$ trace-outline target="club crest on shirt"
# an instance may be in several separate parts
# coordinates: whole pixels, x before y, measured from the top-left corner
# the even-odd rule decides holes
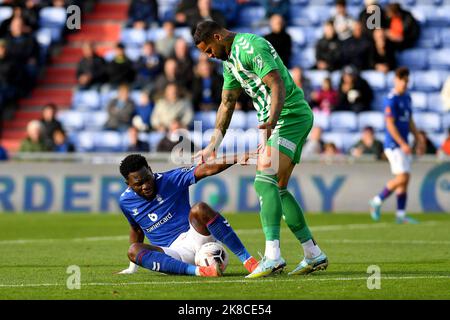
[[[263,59],[262,58],[260,54],[259,54],[253,59],[256,66],[260,69],[262,69],[264,65]]]

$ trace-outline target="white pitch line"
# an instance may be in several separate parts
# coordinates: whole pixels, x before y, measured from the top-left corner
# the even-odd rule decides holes
[[[57,242],[85,242],[108,241],[118,241],[129,240],[128,236],[122,235],[124,236],[104,236],[94,237],[72,238],[64,238],[56,239],[58,238],[48,239],[24,239],[4,240],[0,240],[0,245],[25,244],[50,243]],[[358,230],[382,228],[387,228],[396,225],[392,223],[373,223],[369,224],[354,224],[332,225],[327,225],[312,227],[309,229],[314,232],[324,232],[346,230]],[[236,233],[240,235],[249,235],[263,233],[259,227],[255,229],[235,229]],[[422,227],[426,227],[438,225],[441,223],[437,221],[430,221],[419,224]],[[282,228],[281,231],[290,231],[286,228]]]
[[[99,282],[81,283],[81,286],[122,286],[145,285],[181,285],[204,284],[212,285],[213,284],[236,283],[245,283],[249,284],[253,283],[272,282],[311,282],[342,281],[356,281],[367,280],[367,277],[351,277],[317,278],[305,277],[301,278],[297,277],[296,279],[269,279],[247,280],[243,279],[223,280],[201,281],[158,281],[152,282],[148,281],[142,282],[105,283]],[[405,276],[401,277],[397,276],[381,276],[381,280],[404,280],[427,279],[431,280],[438,279],[445,279],[450,280],[450,275],[448,276]],[[39,287],[47,287],[66,286],[66,283],[43,283],[39,284],[0,284],[0,288],[16,288]]]

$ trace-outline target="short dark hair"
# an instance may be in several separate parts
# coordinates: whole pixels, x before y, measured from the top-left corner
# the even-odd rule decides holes
[[[219,24],[214,21],[208,21],[210,20],[206,21],[203,21],[197,24],[193,37],[195,45],[197,45],[202,42],[206,42],[210,40],[213,36],[214,32],[216,32],[222,29],[222,28]]]
[[[370,131],[373,135],[374,133],[374,129],[373,127],[369,125],[370,126],[365,126],[363,129],[363,131]]]
[[[408,68],[406,67],[400,67],[395,70],[395,76],[400,79],[405,79],[403,78],[409,77],[410,72]]]
[[[336,0],[335,5],[340,5],[345,7],[347,4],[346,0]]]
[[[131,154],[124,158],[120,164],[120,172],[125,179],[128,179],[128,175],[132,172],[134,172],[138,171],[144,167],[149,168],[146,158],[139,154]]]

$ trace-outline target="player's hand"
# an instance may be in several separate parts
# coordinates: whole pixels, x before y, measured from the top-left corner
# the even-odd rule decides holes
[[[138,265],[137,265],[132,262],[130,262],[130,264],[128,268],[123,270],[119,272],[114,273],[116,274],[131,274],[136,273],[138,269]]]
[[[272,123],[270,122],[266,122],[264,123],[259,125],[258,128],[262,130],[264,130],[264,141],[267,141],[271,135],[273,127]]]
[[[202,150],[201,150],[195,154],[194,158],[194,162],[196,159],[198,164],[199,164],[203,163],[212,158],[216,158],[216,153],[215,149],[213,145],[209,144],[207,147]]]
[[[250,165],[249,160],[254,159],[256,159],[258,154],[258,151],[249,152],[251,151],[247,152],[246,151],[243,155],[239,156],[238,160],[238,164],[243,165],[241,166]]]
[[[407,143],[403,144],[400,146],[402,151],[406,154],[408,155],[412,153],[411,147],[407,144],[405,144]]]

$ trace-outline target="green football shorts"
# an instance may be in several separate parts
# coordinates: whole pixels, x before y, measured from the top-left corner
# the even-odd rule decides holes
[[[285,154],[297,165],[300,161],[302,149],[313,126],[314,117],[311,109],[304,109],[280,116],[279,120],[266,145],[276,148],[281,152]]]

